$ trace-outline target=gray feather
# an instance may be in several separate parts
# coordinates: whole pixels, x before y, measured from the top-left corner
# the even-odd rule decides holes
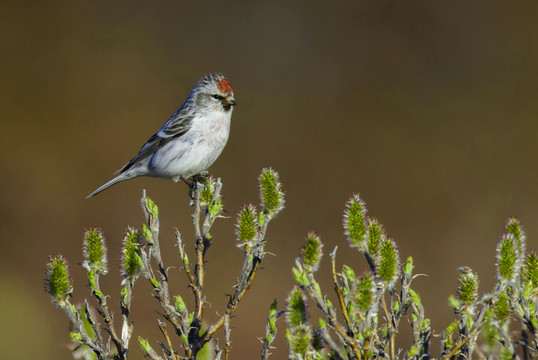
[[[109,181],[91,193],[84,198],[88,199],[96,195],[114,185],[122,181],[128,180],[134,177],[126,174],[124,172],[113,179]]]

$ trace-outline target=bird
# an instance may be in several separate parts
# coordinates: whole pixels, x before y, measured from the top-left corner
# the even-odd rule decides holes
[[[189,178],[202,173],[212,165],[222,152],[228,140],[233,109],[237,105],[231,85],[225,76],[219,73],[213,73],[204,76],[196,82],[186,100],[170,117],[154,135],[150,137],[137,154],[125,165],[117,171],[118,175],[85,197],[86,200],[120,182],[142,176],[170,179],[176,182],[183,179],[189,185]]]

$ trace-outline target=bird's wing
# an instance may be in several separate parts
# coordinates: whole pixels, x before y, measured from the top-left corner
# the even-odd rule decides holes
[[[169,142],[185,134],[190,128],[193,116],[179,116],[178,111],[168,120],[165,123],[159,131],[151,137],[147,141],[136,156],[131,160],[122,168],[120,169],[120,173],[125,172],[144,159],[152,155]]]

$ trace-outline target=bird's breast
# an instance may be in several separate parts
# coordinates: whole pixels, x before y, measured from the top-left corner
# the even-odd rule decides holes
[[[155,174],[165,175],[170,178],[176,178],[179,176],[189,177],[207,170],[219,156],[226,144],[229,136],[231,117],[231,113],[218,112],[218,114],[196,117],[192,120],[190,129],[183,135],[171,141],[165,146],[155,153],[150,163],[150,168]]]

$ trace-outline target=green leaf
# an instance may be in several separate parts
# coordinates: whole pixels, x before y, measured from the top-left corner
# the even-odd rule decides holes
[[[417,308],[417,309],[421,309],[422,307],[421,300],[419,294],[414,291],[414,290],[410,288],[409,287],[408,292],[413,303]]]
[[[138,338],[139,343],[142,348],[147,354],[151,353],[155,352],[154,351],[150,344],[148,340],[143,338],[140,335]]]
[[[83,340],[83,339],[82,335],[78,332],[70,332],[70,339],[73,341],[82,342]]]
[[[184,301],[181,296],[174,296],[175,304],[175,308],[178,313],[183,314],[186,309],[186,305]]]
[[[419,351],[417,346],[413,345],[408,352],[407,355],[408,358],[413,357],[418,354],[418,350]]]
[[[96,272],[94,271],[88,271],[87,276],[89,284],[90,289],[93,290],[95,289],[96,285]]]
[[[471,316],[467,316],[465,320],[466,320],[466,328],[469,333],[472,329],[474,324],[474,321]]]
[[[398,313],[400,309],[400,303],[397,299],[395,302],[394,300],[393,311],[394,313]]]
[[[430,319],[426,318],[422,321],[421,326],[421,331],[425,331],[430,329],[431,321]]]
[[[312,283],[312,287],[314,288],[314,292],[316,293],[319,298],[321,298],[323,297],[319,283],[314,280]]]
[[[268,319],[268,321],[270,332],[274,334],[276,331],[276,323],[278,311],[277,310],[277,301],[276,298],[270,306],[270,309]]]
[[[454,296],[452,295],[450,295],[448,299],[449,306],[453,309],[458,309],[461,305],[460,301]]]
[[[190,324],[191,324],[194,317],[194,312],[192,312],[188,314],[188,316],[187,323]]]
[[[148,210],[153,216],[158,217],[158,207],[149,197],[145,197],[147,198],[147,208]]]
[[[146,224],[142,224],[142,235],[147,241],[151,243],[153,239],[153,234]]]
[[[216,199],[209,207],[209,212],[210,216],[214,218],[220,214],[223,208],[222,200],[220,199]]]
[[[101,291],[97,290],[93,290],[94,295],[99,299],[102,299],[103,297],[103,293]]]
[[[303,286],[307,286],[309,283],[309,281],[306,273],[294,267],[292,267],[292,271],[294,278],[296,282]]]
[[[344,276],[349,284],[353,284],[356,280],[355,273],[353,269],[347,265],[344,264],[342,267],[342,271]]]
[[[446,336],[451,336],[451,335],[457,327],[459,323],[459,321],[455,321],[448,326],[447,327],[444,332]]]
[[[150,281],[152,285],[155,289],[159,288],[159,286],[160,286],[158,281],[156,279],[152,278],[151,277]]]
[[[412,257],[408,257],[404,263],[403,268],[403,272],[406,276],[410,278],[412,274],[412,272],[414,268],[413,259]]]

